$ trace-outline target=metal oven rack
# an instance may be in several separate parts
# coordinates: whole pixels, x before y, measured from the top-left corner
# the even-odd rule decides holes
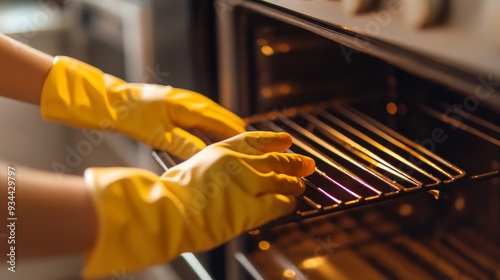
[[[261,130],[282,131],[290,133],[294,142],[288,152],[307,155],[315,159],[317,167],[315,173],[304,179],[306,186],[305,192],[299,196],[297,210],[294,214],[269,224],[283,223],[320,215],[353,207],[377,202],[423,191],[428,191],[437,198],[441,189],[457,185],[465,182],[499,176],[500,170],[466,170],[413,141],[350,105],[339,101],[334,101],[312,106],[295,107],[253,116],[247,119],[249,130]],[[477,117],[471,117],[459,123],[454,119],[440,113],[446,105],[440,103],[434,104],[413,101],[406,103],[414,116],[420,114],[437,121],[438,127],[448,126],[464,135],[459,137],[471,137],[493,147],[500,147],[500,126]],[[180,162],[164,152],[154,151],[153,155],[165,169]],[[447,134],[443,132],[434,138],[437,142]],[[204,138],[205,142],[210,143],[209,139]]]
[[[466,171],[352,107],[344,104],[328,104],[320,106],[293,108],[252,117],[250,123],[252,128],[258,130],[286,131],[293,136],[293,146],[289,151],[308,155],[315,158],[318,166],[314,174],[304,179],[308,187],[303,195],[297,212],[298,216],[309,216],[382,200],[420,191],[429,191],[437,196],[440,188],[467,180],[498,175],[498,170],[483,174],[475,174],[471,177],[466,176]],[[462,124],[459,128],[498,146],[500,141],[492,136],[475,128]],[[441,118],[435,110],[424,104],[417,104],[418,109],[434,117]],[[482,119],[472,120],[499,133],[499,127]],[[451,119],[443,119],[452,125]]]

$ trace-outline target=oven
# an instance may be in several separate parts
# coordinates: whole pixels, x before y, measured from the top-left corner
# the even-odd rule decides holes
[[[219,102],[247,119],[249,130],[286,131],[294,137],[290,152],[304,154],[316,159],[317,172],[305,178],[306,191],[299,197],[296,212],[246,233],[224,246],[225,263],[215,264],[226,269],[220,278],[235,279],[500,279],[500,36],[500,23],[494,15],[500,13],[500,2],[492,0],[473,1],[405,0],[283,0],[269,1],[221,0],[214,3],[217,19],[219,83]],[[177,163],[165,152],[156,151],[152,153],[164,169]]]

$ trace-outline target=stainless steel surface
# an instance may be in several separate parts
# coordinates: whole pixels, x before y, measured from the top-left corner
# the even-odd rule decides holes
[[[399,29],[397,33],[390,31],[386,34],[398,40],[403,40],[404,44],[398,44],[379,36],[371,36],[354,27],[377,21],[366,18],[353,22],[343,16],[338,16],[341,10],[327,6],[337,5],[336,1],[327,1],[315,0],[313,5],[309,5],[309,1],[295,0],[275,1],[271,6],[260,3],[269,1],[238,1],[233,8],[233,3],[227,5],[226,11],[233,11],[243,7],[246,13],[263,15],[289,25],[298,27],[340,44],[343,55],[350,63],[360,52],[379,58],[425,79],[438,82],[456,90],[462,94],[483,99],[487,97],[488,101],[484,105],[500,112],[500,94],[491,94],[497,86],[498,75],[493,74],[500,71],[499,63],[491,63],[499,59],[498,50],[492,49],[487,52],[482,52],[485,40],[473,37],[469,38],[460,32],[456,34],[439,29],[410,32],[401,24],[396,21],[391,21],[393,28]],[[240,31],[234,29],[234,23],[231,19],[231,12],[226,12],[224,17],[219,23],[220,48],[223,54],[219,59],[221,63],[220,73],[221,95],[221,103],[232,110],[248,116],[247,107],[239,105],[245,97],[238,93],[243,90],[237,86],[250,87],[246,80],[235,82],[243,77],[237,77],[238,70],[236,61],[240,60],[234,43],[239,41]],[[442,53],[452,54],[451,50],[458,52],[451,55],[479,63],[483,62],[489,65],[472,67],[459,63],[455,60],[443,59]],[[435,43],[451,34],[460,41],[465,40],[467,44],[453,43],[448,44],[438,43],[431,47],[430,42]],[[415,51],[415,47],[431,48],[439,53],[433,56],[426,52]],[[311,11],[323,13],[329,18],[336,21],[325,20],[310,13]],[[460,14],[465,13],[470,4],[464,4],[461,0]],[[272,9],[272,5],[277,5],[291,10]],[[472,55],[465,55],[469,51],[482,57],[474,59]],[[487,0],[482,8],[492,5],[494,1]],[[405,40],[403,38],[414,35],[418,36],[410,40]],[[466,33],[470,31],[467,27],[461,26]],[[458,20],[457,24],[463,25],[464,21]],[[245,24],[244,19],[240,18],[241,25]],[[392,29],[380,28],[385,32]],[[395,35],[401,32],[404,36]],[[476,34],[484,34],[482,30]],[[465,47],[472,43],[473,47]],[[482,49],[477,51],[471,51],[475,49]],[[432,39],[426,37],[430,35]]]
[[[370,11],[354,15],[346,12],[342,8],[344,0],[338,1],[310,0],[265,0],[263,1],[238,1],[242,2],[266,2],[315,20],[354,31],[357,37],[366,36],[374,40],[381,40],[390,43],[403,49],[407,49],[441,61],[445,63],[486,75],[493,74],[496,78],[500,78],[500,64],[499,47],[494,40],[498,24],[495,19],[500,7],[497,0],[478,0],[474,1],[462,0],[422,0],[418,1],[404,0],[377,0]],[[356,45],[361,46],[369,43],[359,39]]]

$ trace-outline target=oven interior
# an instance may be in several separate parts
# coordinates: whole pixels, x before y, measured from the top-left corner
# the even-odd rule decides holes
[[[243,249],[234,254],[248,279],[500,279],[500,125],[500,109],[487,102],[489,97],[497,92],[470,94],[436,80],[422,78],[424,69],[404,69],[298,27],[254,13],[241,12],[236,18],[240,27],[237,32],[239,114],[247,118],[249,130],[287,131],[295,140],[289,151],[310,156],[316,160],[317,171],[306,179],[306,191],[298,199],[297,212],[245,234]],[[165,168],[179,162],[165,153],[156,151],[154,155]]]
[[[500,126],[494,121],[499,119],[498,112],[488,106],[486,97],[465,95],[434,82],[425,80],[366,54],[356,53],[348,57],[346,47],[293,26],[259,16],[250,25],[256,27],[254,32],[245,32],[248,49],[248,65],[243,66],[243,75],[250,77],[246,102],[249,106],[249,130],[287,131],[294,137],[294,144],[289,151],[309,155],[317,160],[317,172],[307,178],[308,189],[302,201],[304,214],[331,210],[371,201],[394,197],[420,191],[431,191],[437,196],[440,190],[449,186],[472,185],[475,181],[497,176],[499,168]]]

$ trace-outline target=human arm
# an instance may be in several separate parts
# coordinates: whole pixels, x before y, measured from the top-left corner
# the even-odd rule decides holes
[[[36,50],[21,43],[5,35],[0,34],[0,96],[18,100],[36,105],[40,105],[40,96],[45,79],[51,68],[53,57],[49,55]]]
[[[245,124],[242,119],[203,95],[189,90],[154,84],[129,83],[75,59],[67,57],[53,57],[0,34],[0,95],[41,106],[41,115],[45,120],[61,122],[74,127],[112,131],[118,131],[134,139],[158,149],[166,150],[182,159],[188,158],[206,146],[204,142],[189,132],[192,128],[220,141],[245,131]]]
[[[2,252],[6,252],[11,245],[15,246],[16,260],[24,260],[35,257],[77,253],[90,249],[94,243],[96,238],[97,225],[96,214],[92,200],[91,189],[86,186],[83,177],[45,172],[21,166],[11,165],[0,161],[0,185],[1,189],[0,198],[0,220],[8,223],[7,217],[15,217],[15,243],[1,242]],[[14,202],[13,216],[8,216],[8,202],[13,201],[8,199],[11,195],[15,197]],[[15,183],[8,188],[8,171],[10,165],[11,181]],[[4,225],[1,232],[5,232],[8,228]],[[2,254],[3,261],[7,254]],[[10,231],[6,231],[7,235],[10,236]]]

